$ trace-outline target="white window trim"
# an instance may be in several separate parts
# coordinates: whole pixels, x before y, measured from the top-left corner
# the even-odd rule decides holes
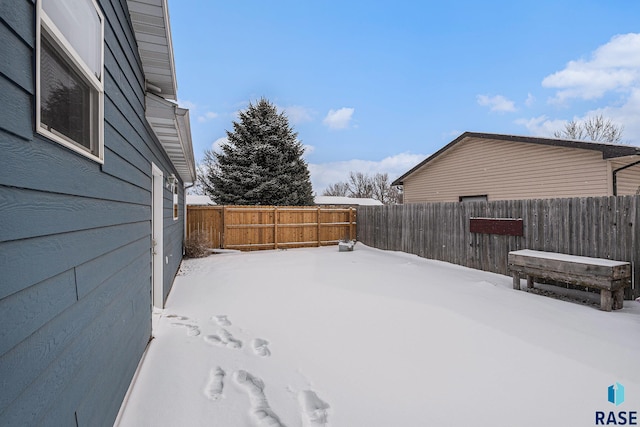
[[[36,107],[36,132],[74,151],[99,163],[104,165],[104,47],[104,17],[96,1],[90,0],[100,18],[100,32],[101,46],[100,59],[102,66],[102,72],[99,80],[84,62],[76,51],[57,28],[53,22],[42,9],[42,0],[37,0],[36,7]],[[98,119],[96,124],[98,128],[98,155],[78,145],[62,135],[50,131],[41,125],[41,102],[40,98],[41,88],[40,81],[41,42],[43,25],[47,32],[54,40],[57,48],[61,48],[63,53],[81,73],[83,78],[87,79],[97,92],[98,96]]]
[[[172,182],[171,186],[172,196],[173,205],[172,206],[172,210],[173,220],[175,221],[179,219],[179,197],[178,184],[177,180],[173,175],[172,177]]]

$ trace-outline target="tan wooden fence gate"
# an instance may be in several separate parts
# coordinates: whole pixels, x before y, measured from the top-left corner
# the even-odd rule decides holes
[[[204,233],[212,248],[251,250],[319,246],[337,244],[340,239],[356,239],[356,208],[258,206],[187,206],[187,239],[198,233]]]

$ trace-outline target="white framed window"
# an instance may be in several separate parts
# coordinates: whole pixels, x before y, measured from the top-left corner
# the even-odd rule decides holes
[[[460,202],[487,202],[488,200],[488,195],[473,195],[471,196],[460,196],[459,199]]]
[[[95,0],[37,0],[36,63],[36,128],[37,132],[102,164],[104,157],[104,17]]]
[[[173,198],[173,220],[177,220],[179,216],[178,190],[177,180],[173,174],[170,178],[171,182],[171,187]]]

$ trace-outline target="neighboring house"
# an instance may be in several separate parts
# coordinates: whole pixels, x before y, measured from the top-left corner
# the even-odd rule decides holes
[[[112,426],[134,373],[150,339],[152,304],[162,308],[182,258],[184,230],[184,186],[196,179],[188,112],[169,101],[176,100],[176,80],[166,0],[9,0],[0,3],[0,255],[0,425]]]
[[[507,135],[466,132],[394,181],[392,185],[404,185],[404,203],[435,202],[455,202],[460,201],[559,198],[639,194],[640,186],[640,147],[569,140]]]
[[[338,196],[315,196],[314,201],[316,205],[335,206],[370,206],[383,205],[383,203],[375,199],[369,198],[357,198]]]

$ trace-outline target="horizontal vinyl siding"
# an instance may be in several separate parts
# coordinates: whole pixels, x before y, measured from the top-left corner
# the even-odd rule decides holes
[[[0,99],[1,112],[0,117],[0,141],[13,137],[17,137],[28,140],[32,135],[32,99],[35,89],[32,79],[32,54],[35,41],[34,26],[32,22],[34,14],[34,6],[32,1],[26,0],[0,1],[0,35],[2,42],[0,46]]]
[[[0,333],[0,354],[4,354],[52,319],[67,309],[77,301],[76,284],[73,270],[69,270],[1,300],[0,301],[0,321],[3,327]]]
[[[0,243],[0,251],[4,252],[0,260],[0,269],[3,283],[0,289],[0,299],[89,261],[98,258],[141,238],[146,237],[150,239],[150,228],[149,221],[139,223],[123,224],[110,227],[98,228],[31,238]]]
[[[148,205],[73,196],[22,189],[10,188],[0,186],[0,208],[6,214],[0,224],[0,233],[5,241],[28,238],[53,234],[145,221],[150,218],[150,209]],[[25,227],[25,222],[30,227]]]
[[[146,345],[151,319],[135,324],[128,321],[129,312],[147,313],[144,308],[151,299],[147,296],[146,302],[134,301],[129,295],[135,292],[145,292],[142,288],[133,284],[147,281],[145,267],[147,254],[142,258],[138,258],[106,280],[87,297],[82,299],[31,335],[8,353],[2,356],[0,366],[6,367],[3,378],[13,386],[2,391],[10,396],[0,397],[0,404],[10,403],[1,414],[2,425],[38,425],[38,420],[48,416],[48,411],[69,399],[77,406],[87,395],[75,391],[91,385],[86,383],[80,373],[89,366],[94,376],[108,369],[106,365],[96,365],[92,354],[104,353],[111,358],[117,353],[129,358],[139,360],[142,352],[132,355],[134,349],[123,347],[119,334],[129,329],[135,329],[147,336],[139,345]],[[120,390],[108,387],[100,392],[105,397]],[[112,377],[115,382],[122,373],[110,371]],[[110,415],[111,425],[116,415]],[[67,406],[66,410],[71,412],[74,408]],[[61,420],[68,417],[55,416]],[[148,322],[148,327],[140,327]],[[114,335],[112,331],[121,331]]]
[[[3,40],[0,44],[0,56],[4,61],[8,61],[12,63],[12,67],[5,70],[7,78],[23,90],[29,92],[34,91],[31,86],[32,78],[30,74],[32,57],[31,59],[32,46],[30,42],[31,33],[24,34],[30,38],[25,39],[15,32],[15,29],[8,26],[0,25],[0,40]],[[28,7],[29,12],[31,12],[31,6],[23,0],[13,0],[19,5]],[[24,26],[29,29],[33,28],[30,23]]]
[[[405,203],[429,202],[458,202],[460,196],[488,195],[489,200],[498,200],[589,196],[604,196],[609,194],[608,184],[607,165],[599,151],[581,150],[524,143],[470,138],[459,143],[420,169],[404,180],[404,193]]]
[[[176,172],[146,121],[144,107],[144,78],[125,0],[97,0],[105,16],[105,162],[101,165],[34,132],[35,102],[35,45],[34,0],[0,1],[0,56],[8,60],[0,62],[0,213],[0,322],[6,326],[0,333],[0,426],[47,425],[108,426],[112,425],[135,370],[151,334],[151,162],[162,168],[165,178]],[[171,215],[172,193],[165,186],[165,253],[170,263],[164,266],[165,296],[169,293],[182,253],[182,216],[175,222]]]
[[[32,140],[27,142],[18,140],[7,134],[3,135],[0,129],[0,149],[2,153],[2,168],[0,168],[0,185],[36,190],[58,194],[64,194],[99,199],[150,205],[151,199],[150,189],[144,189],[102,172],[100,164],[88,160],[84,157],[64,148],[60,145],[30,131]],[[104,143],[108,147],[108,140]]]

